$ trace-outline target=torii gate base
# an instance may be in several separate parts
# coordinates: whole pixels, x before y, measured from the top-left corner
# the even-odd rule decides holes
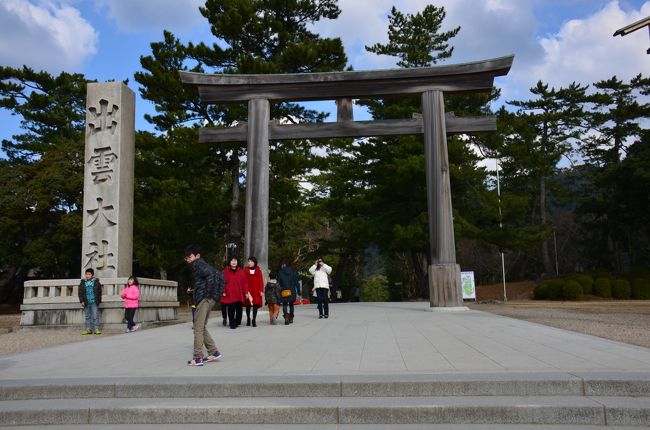
[[[423,68],[360,72],[341,72],[265,75],[208,75],[180,71],[181,79],[184,83],[196,86],[204,103],[248,103],[249,113],[248,124],[227,128],[204,128],[200,130],[199,141],[205,143],[247,141],[247,176],[245,238],[245,255],[256,255],[261,268],[268,270],[269,152],[269,140],[424,134],[430,248],[428,273],[431,307],[435,309],[464,310],[459,267],[456,263],[452,208],[446,136],[448,132],[465,133],[497,130],[495,117],[459,118],[445,115],[443,92],[462,93],[491,90],[495,76],[506,75],[514,58],[510,56],[480,62]],[[353,98],[378,98],[422,94],[422,119],[352,122],[351,107]],[[337,99],[338,111],[337,122],[333,124],[276,125],[269,121],[269,102],[320,100]]]

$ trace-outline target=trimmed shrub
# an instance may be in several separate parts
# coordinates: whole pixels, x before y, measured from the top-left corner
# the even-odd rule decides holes
[[[594,283],[594,295],[605,298],[611,298],[612,289],[611,288],[611,282],[609,278],[597,278]]]
[[[622,300],[630,299],[631,295],[631,286],[629,281],[622,279],[618,279],[612,282],[611,292],[613,297],[617,299],[624,299]]]
[[[564,294],[563,290],[565,285],[568,281],[561,278],[556,278],[558,279],[546,280],[541,282],[533,291],[533,295],[534,299],[539,300],[557,300],[563,298]],[[582,294],[582,288],[581,291]]]
[[[586,294],[588,295],[593,294],[593,286],[594,280],[591,276],[584,274],[578,274],[574,276],[574,280],[578,282],[581,285],[582,289],[582,294]]]
[[[580,299],[583,293],[583,288],[579,282],[575,280],[568,280],[562,288],[562,298],[569,300],[576,300]]]
[[[631,297],[634,299],[646,300],[650,300],[650,279],[642,278],[634,278],[631,283]]]
[[[533,296],[535,300],[543,300],[548,299],[548,285],[547,281],[545,281],[536,286],[533,291]]]
[[[556,300],[561,298],[564,285],[566,281],[562,279],[554,279],[549,281],[547,290],[548,292],[548,298],[552,300]]]

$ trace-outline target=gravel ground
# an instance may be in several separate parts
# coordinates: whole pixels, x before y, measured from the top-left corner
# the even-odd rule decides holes
[[[582,333],[650,348],[650,301],[610,301],[588,302],[564,302],[523,301],[519,302],[480,304],[469,304],[474,309]],[[0,356],[20,353],[63,344],[88,340],[96,336],[82,336],[79,329],[15,329],[19,324],[20,314],[0,315]],[[179,308],[179,322],[191,321],[191,314],[186,308]],[[124,332],[116,329],[114,330],[105,330],[103,336],[110,336]]]
[[[610,301],[588,302],[557,302],[535,301],[523,301],[521,302],[510,302],[503,304],[471,304],[470,308],[559,328],[650,348],[650,301]]]
[[[57,328],[19,328],[20,314],[6,314],[0,316],[0,356],[4,356],[19,353],[76,342],[86,341],[97,337],[97,335],[80,335],[81,330],[68,328],[63,329]],[[191,314],[186,308],[179,308],[178,314],[179,318],[179,322],[184,322],[191,321]],[[124,329],[104,329],[101,336],[110,336],[124,333]]]

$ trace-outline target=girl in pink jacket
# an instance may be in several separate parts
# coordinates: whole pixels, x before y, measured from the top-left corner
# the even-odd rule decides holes
[[[124,305],[125,309],[125,318],[127,322],[127,326],[126,333],[138,331],[140,326],[135,324],[134,321],[135,312],[139,306],[138,300],[140,295],[138,279],[134,276],[128,277],[127,285],[121,293],[121,297],[125,301]]]

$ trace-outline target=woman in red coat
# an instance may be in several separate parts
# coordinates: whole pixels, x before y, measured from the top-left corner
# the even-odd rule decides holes
[[[232,330],[241,324],[242,316],[242,305],[248,291],[246,278],[244,272],[239,266],[237,257],[231,258],[229,266],[225,268],[223,272],[226,281],[223,294],[221,298],[221,303],[226,305],[229,325]]]
[[[248,260],[247,268],[244,271],[247,281],[248,294],[245,299],[246,314],[247,318],[247,326],[251,325],[250,311],[252,306],[253,310],[252,326],[256,328],[256,318],[258,310],[263,305],[264,287],[264,282],[262,272],[257,264],[257,259],[251,255]]]

